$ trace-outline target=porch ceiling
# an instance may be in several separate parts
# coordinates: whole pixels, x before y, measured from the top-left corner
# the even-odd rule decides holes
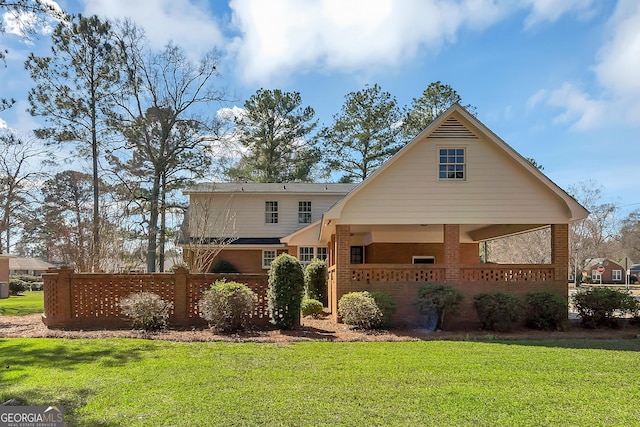
[[[385,224],[383,225],[351,225],[351,233],[353,237],[359,237],[365,245],[373,242],[400,243],[444,242],[443,224],[427,224],[397,225]],[[461,224],[460,229],[460,242],[465,243],[478,242],[541,229],[549,226],[545,224]]]

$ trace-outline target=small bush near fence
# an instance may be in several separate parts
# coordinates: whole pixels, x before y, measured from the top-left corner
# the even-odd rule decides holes
[[[322,314],[323,310],[323,304],[319,301],[315,299],[307,298],[302,299],[301,312],[302,316],[310,316],[317,317]]]
[[[365,329],[374,329],[382,326],[384,322],[384,315],[369,292],[365,291],[361,292],[353,292],[343,295],[338,302],[338,313],[342,318],[343,323],[348,325]]]
[[[172,303],[163,300],[159,295],[149,292],[141,292],[131,294],[118,303],[123,314],[132,320],[134,328],[138,328],[147,331],[166,327],[170,312],[173,306]]]
[[[434,312],[438,319],[435,326],[436,329],[442,329],[447,316],[458,313],[459,306],[463,299],[463,294],[458,290],[446,284],[434,284],[428,283],[419,288],[417,297],[415,304],[420,314],[424,316],[432,316]]]
[[[317,300],[324,304],[328,304],[327,297],[327,269],[325,261],[317,259],[307,265],[304,271],[305,289],[306,297]]]
[[[383,315],[383,319],[382,324],[383,327],[388,327],[392,325],[392,319],[394,315],[397,310],[397,304],[393,297],[385,293],[378,291],[371,291],[370,294],[373,298],[376,304],[381,311]]]
[[[304,275],[302,267],[299,261],[294,257],[288,254],[284,253],[276,258],[271,264],[269,273],[267,297],[268,299],[271,322],[278,327],[284,329],[291,329],[299,325],[300,321],[300,317],[301,305],[304,294]]]
[[[622,323],[621,317],[628,315],[637,315],[639,307],[638,303],[633,296],[626,292],[614,289],[604,288],[590,288],[590,289],[579,291],[573,297],[574,306],[580,317],[582,326],[589,328],[595,328],[601,326],[616,327],[620,327]]]
[[[198,304],[200,313],[203,318],[208,321],[209,325],[216,330],[223,332],[232,332],[244,327],[250,315],[257,300],[256,294],[246,285],[236,282],[227,282],[223,280],[219,280],[214,283],[209,290],[205,291]]]
[[[535,329],[546,330],[563,330],[567,319],[568,307],[567,301],[556,294],[549,292],[542,291],[540,292],[530,292],[526,294],[527,312],[526,323],[528,327]]]
[[[493,293],[481,293],[474,296],[474,304],[483,329],[497,331],[510,331],[513,323],[521,318],[522,304],[518,298],[512,295],[500,292]]]

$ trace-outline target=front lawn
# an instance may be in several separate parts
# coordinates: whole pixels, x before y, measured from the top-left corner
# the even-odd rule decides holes
[[[68,425],[127,426],[232,426],[236,425],[329,426],[399,426],[422,425],[447,426],[589,426],[596,425],[619,426],[635,425],[640,417],[640,367],[639,361],[640,340],[584,340],[473,342],[451,341],[391,342],[302,342],[288,345],[245,343],[184,343],[133,339],[75,340],[53,339],[0,339],[0,403],[12,398],[29,405],[64,405]]]
[[[20,295],[12,295],[6,299],[0,299],[0,315],[11,316],[19,316],[38,313],[43,313],[44,309],[44,303],[43,301],[44,295],[43,291],[28,291]]]

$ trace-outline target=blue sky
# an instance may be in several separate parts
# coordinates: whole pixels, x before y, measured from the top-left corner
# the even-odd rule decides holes
[[[640,207],[640,197],[635,190],[635,179],[640,162],[640,5],[637,0],[283,0],[236,0],[226,1],[184,0],[58,0],[58,4],[68,12],[112,18],[130,17],[144,28],[155,46],[161,47],[170,40],[184,47],[194,57],[214,47],[222,54],[221,85],[227,86],[239,106],[260,87],[301,92],[303,103],[315,108],[320,124],[331,124],[333,115],[339,112],[346,94],[377,82],[403,105],[407,105],[432,82],[438,80],[455,88],[465,104],[475,105],[479,119],[521,154],[535,159],[551,179],[563,188],[592,179],[603,189],[603,202],[617,203],[628,210]],[[10,32],[0,37],[0,48],[10,49],[6,68],[0,70],[0,96],[19,99],[16,107],[0,114],[0,124],[24,132],[38,125],[26,112],[26,95],[31,83],[22,66],[29,52],[48,54],[48,37],[45,33],[28,41]]]

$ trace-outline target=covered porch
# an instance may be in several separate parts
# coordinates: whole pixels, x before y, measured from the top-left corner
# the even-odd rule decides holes
[[[382,291],[392,296],[398,304],[396,322],[402,324],[413,324],[418,322],[419,315],[414,305],[418,290],[424,283],[446,283],[460,290],[465,295],[460,312],[451,326],[469,327],[478,321],[473,305],[473,296],[479,293],[500,291],[522,296],[528,292],[538,290],[550,291],[566,299],[567,295],[568,260],[568,224],[551,224],[551,264],[498,264],[484,263],[480,258],[480,241],[541,228],[546,225],[459,225],[455,224],[400,226],[333,225],[325,222],[321,235],[328,236],[328,301],[333,320],[338,321],[338,302],[344,294],[356,291]]]

